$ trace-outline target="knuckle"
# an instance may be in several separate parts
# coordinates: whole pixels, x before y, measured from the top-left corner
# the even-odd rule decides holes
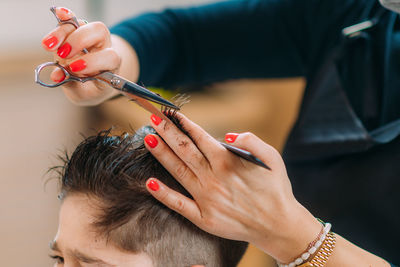
[[[232,168],[230,161],[222,159],[217,161],[216,160],[215,167],[220,171],[225,172],[233,169]]]
[[[103,22],[99,21],[96,21],[91,23],[91,27],[93,27],[93,31],[94,30],[102,35],[108,35],[110,33],[108,28]]]
[[[204,216],[203,214],[202,223],[206,229],[212,230],[210,229],[215,229],[216,227],[215,219],[211,216],[210,215],[209,213],[208,215]]]
[[[174,208],[177,212],[182,213],[185,209],[185,203],[182,199],[178,198],[175,202]]]
[[[67,36],[76,30],[76,29],[73,25],[66,23],[68,24],[63,24],[57,27],[55,31],[56,32],[62,37],[66,37]]]
[[[241,134],[242,138],[244,141],[248,141],[254,138],[256,136],[252,133],[250,132],[246,132]]]
[[[108,53],[110,58],[109,57],[110,63],[114,66],[120,66],[121,62],[121,58],[117,52],[116,53],[115,49],[111,48],[107,48],[105,51]]]
[[[186,165],[181,164],[176,168],[175,172],[177,176],[177,179],[182,180],[188,175],[189,169]]]
[[[169,197],[169,193],[168,190],[161,190],[163,191],[162,193],[158,195],[158,199],[162,202],[165,203],[167,202]]]
[[[209,164],[208,160],[201,154],[194,152],[191,150],[186,150],[185,154],[188,155],[188,160],[186,161],[190,168],[196,171],[198,171],[201,169],[206,169]]]

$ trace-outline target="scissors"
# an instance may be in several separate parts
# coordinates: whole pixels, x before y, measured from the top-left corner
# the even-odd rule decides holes
[[[177,106],[153,92],[116,74],[106,71],[90,77],[78,77],[69,72],[70,71],[57,62],[48,62],[40,65],[35,69],[35,82],[43,86],[52,88],[57,87],[72,81],[82,82],[83,83],[89,81],[101,81],[118,90],[123,94],[134,101],[145,109],[165,120],[169,120],[161,111],[149,102],[150,101],[175,110],[180,110]],[[55,83],[50,83],[44,82],[41,78],[41,74],[44,69],[54,68],[55,67],[61,69],[65,75],[65,79],[63,81]],[[59,25],[70,24],[77,28],[79,27],[79,22],[75,16],[67,20],[61,20],[56,14],[56,7],[51,7],[50,9],[57,19]],[[87,48],[82,51],[88,53]]]
[[[62,66],[57,62],[49,62],[39,65],[35,70],[35,82],[45,87],[54,88],[73,81],[77,82],[100,81],[105,83],[115,89],[119,90],[124,95],[138,104],[148,111],[165,120],[170,121],[168,117],[159,109],[154,106],[151,102],[159,104],[170,109],[179,110],[179,107],[155,93],[137,84],[111,72],[105,71],[93,76],[85,77],[79,77],[69,72],[69,70]],[[233,153],[255,164],[270,170],[272,169],[249,152],[235,147],[222,142],[220,144]],[[65,75],[65,79],[60,82],[50,83],[44,82],[41,78],[42,71],[47,68],[53,68],[55,67],[61,69]],[[56,13],[56,7],[52,6],[50,10],[55,16],[58,22],[58,25],[69,24],[73,25],[76,29],[80,26],[78,21],[75,16],[67,20],[61,20]],[[88,53],[87,48],[82,51]]]

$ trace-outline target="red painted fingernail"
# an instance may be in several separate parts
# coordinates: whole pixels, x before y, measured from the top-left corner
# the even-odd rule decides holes
[[[62,7],[61,6],[60,10],[67,14],[69,14],[71,12],[68,8]]]
[[[73,16],[72,11],[67,8],[63,7],[58,7],[56,10],[57,15],[59,19],[63,21],[68,20]]]
[[[157,146],[158,142],[155,136],[150,134],[151,135],[147,135],[144,139],[144,140],[151,148],[155,148]]]
[[[43,41],[43,44],[50,49],[57,45],[58,41],[57,37],[53,36],[49,36],[48,38]]]
[[[158,191],[159,189],[159,184],[154,180],[150,180],[147,185],[147,187],[153,191]]]
[[[151,115],[151,119],[156,126],[157,124],[157,126],[161,123],[162,119],[157,116],[153,114]]]
[[[72,48],[70,44],[68,43],[63,44],[61,47],[60,46],[57,52],[58,56],[62,58],[66,58],[69,54],[70,53]]]
[[[64,73],[63,74],[62,78],[58,79],[60,80],[55,80],[55,82],[59,83],[63,81],[64,81],[64,80],[66,77]]]
[[[225,141],[229,143],[231,143],[235,142],[235,141],[239,134],[235,133],[227,133],[225,136]]]
[[[70,64],[69,66],[72,72],[77,72],[82,70],[86,68],[86,66],[87,66],[85,61],[81,59],[78,60]]]

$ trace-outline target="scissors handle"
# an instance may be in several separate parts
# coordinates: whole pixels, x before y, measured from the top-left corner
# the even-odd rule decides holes
[[[154,111],[154,109],[149,107],[151,106],[138,98],[140,98],[177,110],[180,108],[169,101],[163,98],[159,95],[124,78],[107,71],[94,76],[84,77],[78,77],[69,72],[70,71],[57,62],[49,62],[39,65],[35,70],[35,82],[43,86],[52,88],[60,86],[71,81],[83,82],[98,80],[96,81],[101,81],[118,90],[126,94],[130,94],[130,97],[146,109],[150,111]],[[53,69],[58,68],[62,70],[65,76],[63,80],[59,82],[45,82],[41,77],[43,70],[51,68]],[[49,8],[56,18],[59,25],[66,24],[70,24],[77,28],[80,26],[76,17],[74,16],[66,20],[61,20],[56,13],[56,7]],[[86,48],[81,51],[86,54],[89,52]],[[49,80],[47,76],[45,80]]]
[[[83,83],[89,81],[98,80],[94,77],[80,77],[73,75],[64,67],[57,62],[47,62],[37,66],[35,69],[35,82],[43,86],[51,88],[57,87],[69,82],[74,81],[81,82]],[[58,68],[62,70],[65,76],[64,80],[59,82],[47,82],[41,79],[42,75],[42,73],[47,69],[51,69],[49,68],[53,69]]]

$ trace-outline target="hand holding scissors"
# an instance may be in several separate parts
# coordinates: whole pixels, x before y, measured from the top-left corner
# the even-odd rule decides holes
[[[74,13],[69,9],[62,7],[56,7],[51,9],[55,14],[59,24],[42,39],[42,46],[46,51],[51,52],[54,56],[54,60],[64,67],[70,73],[78,77],[90,77],[105,71],[109,71],[136,83],[139,75],[139,62],[134,49],[123,39],[115,35],[111,35],[106,25],[100,21],[92,22],[88,22],[82,19],[76,19]],[[94,80],[89,80],[83,83],[81,82],[69,82],[65,83],[61,86],[67,98],[72,102],[79,105],[90,106],[96,105],[101,103],[108,99],[121,93],[120,91],[114,89],[105,83]],[[59,82],[63,81],[66,77],[65,73],[62,69],[55,66],[47,66],[41,74],[41,79],[50,83]]]
[[[98,81],[106,84],[113,88],[118,90],[123,94],[153,114],[162,119],[168,121],[170,120],[158,109],[148,101],[151,101],[172,109],[179,110],[179,108],[172,103],[164,99],[160,96],[128,80],[109,71],[101,72],[97,74],[85,77],[80,77],[75,75],[70,71],[71,67],[68,69],[60,64],[57,62],[49,62],[39,65],[35,70],[35,81],[40,85],[52,88],[60,86],[68,83],[75,82],[84,83],[92,81]],[[80,25],[76,17],[68,9],[51,7],[51,10],[56,17],[60,26],[66,24],[71,24],[76,29],[78,29]],[[269,170],[271,169],[263,162],[250,153],[242,149],[220,142],[221,145],[233,153],[253,163]],[[62,73],[62,79],[56,82],[46,82],[41,79],[44,68],[59,68]],[[82,52],[86,54],[89,52],[86,48],[82,47]],[[44,40],[51,40],[55,37],[50,35],[51,36]],[[56,13],[61,9],[64,12],[59,15]],[[64,54],[58,53],[58,54],[62,59]]]
[[[86,77],[79,77],[75,75],[68,69],[57,62],[49,62],[39,65],[35,70],[35,81],[42,86],[51,87],[57,87],[70,82],[79,82],[84,83],[90,81],[97,81],[105,83],[113,88],[118,90],[125,95],[150,112],[165,119],[167,119],[163,113],[157,108],[152,105],[149,101],[154,102],[173,109],[179,110],[179,108],[172,103],[147,89],[109,71],[105,71],[95,75]],[[47,68],[53,68],[56,67],[62,71],[64,76],[62,80],[57,82],[51,83],[43,81],[42,76],[43,70]],[[66,19],[62,19],[57,16],[57,12],[55,7],[52,7],[51,10],[57,18],[59,25],[68,24],[73,25],[76,29],[79,28],[79,23],[76,17],[72,16]],[[87,49],[85,48],[81,51],[86,54],[88,53]]]

